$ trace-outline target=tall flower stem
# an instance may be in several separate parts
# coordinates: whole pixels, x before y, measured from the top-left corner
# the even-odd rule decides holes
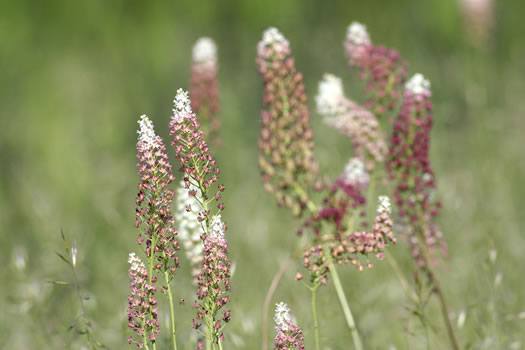
[[[349,305],[346,298],[342,285],[331,256],[327,242],[324,246],[331,276],[333,280],[336,291],[347,325],[350,330],[352,337],[355,350],[363,350],[362,342],[357,328]]]
[[[316,350],[320,350],[319,329],[317,313],[316,308],[316,296],[317,290],[319,287],[319,283],[317,282],[310,288],[312,295],[312,311],[314,323],[314,332],[315,338]]]
[[[170,309],[171,324],[171,328],[173,347],[174,350],[177,350],[176,334],[175,325],[174,306],[173,299],[173,295],[171,289],[169,275],[167,271],[165,271],[164,274],[166,284],[167,288],[167,292],[169,301]]]

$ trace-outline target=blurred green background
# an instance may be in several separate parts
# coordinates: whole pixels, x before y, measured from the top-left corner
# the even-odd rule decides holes
[[[295,231],[299,225],[286,210],[277,208],[274,199],[262,189],[257,166],[257,144],[262,87],[255,63],[256,45],[266,27],[277,26],[290,41],[298,69],[304,73],[321,171],[336,177],[352,152],[347,138],[335,136],[316,113],[313,101],[322,73],[331,72],[344,78],[346,93],[359,100],[363,85],[347,66],[342,46],[348,24],[356,20],[366,24],[374,42],[396,48],[409,63],[410,73],[421,72],[431,80],[435,113],[431,155],[444,208],[439,220],[450,246],[451,256],[441,271],[454,322],[462,311],[467,317],[458,334],[465,349],[525,349],[524,237],[525,175],[524,137],[525,133],[525,50],[522,0],[496,1],[488,40],[481,47],[471,40],[456,0],[338,1],[289,0],[153,2],[128,0],[98,1],[14,1],[0,2],[0,160],[0,257],[2,286],[0,290],[0,349],[82,349],[86,341],[67,328],[81,311],[73,288],[51,285],[50,280],[72,280],[71,270],[54,253],[62,249],[60,230],[79,248],[78,270],[82,293],[91,297],[86,302],[88,316],[95,322],[95,337],[113,350],[125,348],[128,283],[127,253],[135,249],[134,206],[138,177],[135,166],[136,119],[145,112],[155,121],[157,132],[167,140],[172,99],[178,87],[188,88],[191,48],[197,38],[206,35],[215,39],[219,47],[222,135],[223,145],[215,151],[226,188],[224,217],[229,227],[228,236],[236,269],[232,284],[232,322],[226,330],[226,349],[259,349],[261,341],[261,311],[263,299],[273,275],[298,242]],[[348,266],[339,269],[367,349],[427,349],[424,332],[389,264],[377,264],[373,270],[361,273]],[[332,286],[319,292],[321,339],[325,349],[349,349],[350,340]],[[272,302],[283,300],[290,305],[305,332],[307,349],[313,346],[309,293],[294,277],[298,264],[289,268]],[[181,268],[176,283],[177,296],[187,301],[177,308],[181,349],[190,349],[193,288],[187,267]],[[435,303],[427,311],[436,334],[428,336],[430,349],[447,349],[446,335]],[[391,250],[410,277],[413,267],[405,244],[400,244]],[[488,257],[490,251],[497,251],[497,260],[490,265]]]

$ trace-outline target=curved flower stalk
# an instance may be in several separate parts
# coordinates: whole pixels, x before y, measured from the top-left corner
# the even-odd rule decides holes
[[[436,186],[433,173],[429,159],[430,133],[432,126],[432,105],[430,101],[430,83],[420,74],[415,74],[407,83],[405,89],[405,100],[401,110],[394,123],[387,165],[387,170],[394,185],[394,199],[399,209],[399,215],[405,219],[404,225],[407,229],[412,253],[418,265],[424,266],[426,262],[422,254],[423,245],[433,258],[437,250],[441,250],[443,256],[448,256],[447,245],[439,228],[432,222],[432,218],[438,215],[440,203],[433,200],[433,195]]]
[[[201,270],[201,266],[203,258],[203,246],[201,237],[202,233],[201,225],[197,219],[200,209],[200,205],[196,198],[201,198],[200,190],[192,185],[189,191],[185,187],[185,182],[182,181],[177,191],[176,200],[176,210],[174,215],[177,223],[179,239],[184,247],[186,257],[192,268],[192,275],[194,278],[194,284],[197,285],[197,278]],[[195,196],[191,196],[189,192],[195,193]]]
[[[176,350],[175,322],[173,306],[173,297],[170,284],[180,263],[176,254],[179,249],[179,245],[176,237],[177,233],[174,228],[174,221],[171,210],[174,194],[173,190],[167,188],[174,178],[163,141],[160,137],[155,134],[153,124],[147,116],[143,115],[139,121],[140,128],[138,132],[139,138],[137,145],[138,168],[141,181],[138,187],[138,192],[135,227],[143,229],[136,241],[140,245],[145,244],[144,250],[147,258],[148,276],[148,283],[153,286],[158,278],[153,276],[156,271],[164,277],[164,285],[161,290],[169,297],[171,312],[171,329],[173,348]],[[152,338],[153,346],[155,348],[154,338]]]
[[[448,256],[447,245],[440,230],[432,220],[438,213],[440,203],[433,200],[433,194],[436,186],[429,159],[430,132],[432,125],[432,105],[430,101],[430,83],[420,74],[415,74],[405,85],[405,99],[401,110],[394,123],[390,149],[387,164],[387,170],[394,185],[394,199],[399,208],[399,216],[405,220],[404,225],[409,236],[409,243],[413,257],[419,266],[426,274],[440,302],[443,316],[451,343],[453,349],[459,349],[458,342],[449,317],[448,306],[441,288],[439,280],[433,269],[438,260],[435,256],[437,250],[441,250],[443,255]]]
[[[274,349],[279,350],[292,350],[297,349],[304,350],[305,348],[303,344],[304,338],[302,331],[292,320],[292,318],[289,307],[283,302],[279,302],[276,306],[274,319],[276,326],[275,326],[277,333],[274,339]]]
[[[197,320],[193,320],[193,327],[199,329],[202,321],[206,326],[206,349],[215,349],[217,343],[222,350],[223,332],[224,322],[229,322],[231,316],[230,311],[222,311],[222,317],[219,313],[229,301],[230,281],[230,263],[228,257],[228,246],[224,234],[226,227],[222,221],[219,212],[223,210],[225,206],[221,202],[224,186],[217,184],[220,171],[208,147],[196,116],[192,111],[187,92],[179,89],[174,100],[174,113],[170,125],[171,134],[173,138],[172,144],[175,148],[175,154],[181,165],[180,170],[184,175],[184,187],[190,200],[185,208],[188,214],[185,220],[192,220],[200,226],[200,238],[202,242],[202,261],[200,272],[197,277],[197,299],[194,306],[198,309]],[[210,206],[211,202],[216,202],[216,213],[213,214]],[[193,225],[186,222],[186,227]],[[199,348],[203,345],[199,341]]]
[[[151,281],[149,277],[149,273],[144,263],[134,253],[130,253],[128,262],[131,264],[129,271],[131,295],[128,298],[128,327],[134,331],[138,338],[134,339],[132,336],[127,339],[129,344],[135,343],[138,349],[144,348],[149,349],[149,345],[154,344],[160,332],[160,327],[158,317],[158,311],[157,300],[155,296],[157,289]]]
[[[378,163],[382,163],[385,159],[388,150],[381,130],[376,117],[369,111],[365,108],[345,97],[341,79],[331,74],[325,74],[319,85],[318,95],[316,97],[317,110],[324,118],[325,123],[337,129],[340,133],[350,137],[355,154],[365,162],[367,171],[372,172]]]
[[[208,342],[212,344],[213,349],[217,343],[222,348],[221,344],[224,339],[223,330],[224,324],[229,322],[231,318],[231,312],[227,310],[220,312],[230,300],[228,295],[231,290],[230,283],[230,277],[231,265],[228,256],[228,244],[224,234],[226,229],[220,215],[217,215],[212,218],[209,234],[204,242],[204,254],[202,266],[202,271],[198,277],[197,300],[194,307],[198,309],[197,317],[197,321],[194,321],[194,328],[200,328],[200,322],[206,324],[208,332],[207,338]]]
[[[397,51],[373,44],[367,31],[365,26],[358,22],[354,22],[348,27],[347,36],[344,44],[346,53],[351,67],[356,66],[360,72],[360,78],[367,82],[365,90],[368,98],[364,105],[364,107],[370,110],[380,119],[382,119],[397,108],[402,99],[402,94],[403,84],[408,74],[406,62],[401,59]]]
[[[274,194],[279,204],[290,208],[294,216],[301,216],[309,200],[306,191],[314,184],[317,171],[317,163],[313,154],[314,146],[313,135],[310,125],[310,115],[306,104],[307,100],[304,89],[302,74],[296,70],[289,43],[277,29],[272,27],[265,31],[257,49],[258,54],[257,61],[259,72],[263,79],[264,87],[264,107],[261,113],[261,134],[259,140],[259,147],[260,151],[259,164],[266,190]]]
[[[215,146],[220,146],[220,141],[219,134],[221,121],[216,117],[219,110],[219,95],[217,83],[217,74],[218,70],[217,57],[217,47],[214,41],[207,37],[200,37],[193,47],[192,58],[192,66],[189,93],[191,98],[191,106],[193,110],[198,116],[206,138],[208,142]]]

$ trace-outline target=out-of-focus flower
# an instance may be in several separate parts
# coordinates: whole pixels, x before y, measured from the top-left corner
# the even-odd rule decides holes
[[[348,28],[347,35],[345,42],[345,49],[349,62],[350,66],[358,67],[360,72],[360,78],[367,82],[365,90],[369,98],[363,106],[370,110],[380,119],[396,109],[402,99],[403,82],[408,74],[406,64],[395,50],[386,48],[382,46],[377,46],[373,44],[367,31],[365,26],[354,21]]]
[[[220,120],[216,117],[219,110],[219,94],[217,80],[218,65],[217,62],[217,48],[215,42],[206,36],[198,39],[193,48],[191,77],[190,84],[189,93],[191,97],[191,107],[198,117],[205,136],[209,143],[217,147],[220,143],[219,135],[220,125]]]
[[[494,23],[494,0],[459,0],[459,4],[461,8],[463,16],[465,30],[472,44],[480,48],[486,48]]]
[[[422,253],[421,249],[428,249],[431,256],[437,248],[441,248],[443,254],[447,256],[447,246],[439,229],[433,222],[433,217],[437,216],[441,203],[433,201],[433,193],[436,186],[433,173],[429,159],[430,133],[432,125],[432,105],[429,99],[430,95],[430,83],[421,74],[417,74],[406,83],[404,103],[394,123],[389,154],[386,167],[394,186],[394,200],[399,210],[399,214],[404,220],[403,225],[408,232],[412,254],[419,265],[424,266],[426,262]]]
[[[283,350],[288,350],[299,349],[304,350],[304,337],[302,331],[292,320],[289,307],[283,302],[281,302],[276,305],[274,320],[277,326],[275,326],[277,333],[274,339],[274,349]]]
[[[387,151],[387,147],[376,117],[370,111],[345,97],[341,79],[330,74],[325,74],[322,81],[319,84],[319,90],[316,100],[318,112],[324,116],[325,123],[337,129],[341,133],[349,137],[352,143],[355,155],[360,158],[366,163],[366,167],[368,171],[372,171],[375,167],[377,163],[383,163]]]
[[[257,49],[258,53],[257,62],[264,85],[264,108],[261,113],[261,134],[259,140],[259,164],[266,190],[276,196],[279,205],[288,206],[297,217],[301,215],[309,199],[307,192],[316,180],[317,164],[313,154],[314,144],[302,74],[296,70],[289,43],[276,28],[270,28],[265,31]]]

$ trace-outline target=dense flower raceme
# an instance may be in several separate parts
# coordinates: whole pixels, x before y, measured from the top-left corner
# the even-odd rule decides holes
[[[175,201],[176,205],[175,218],[177,223],[178,233],[178,237],[184,248],[186,256],[192,268],[192,274],[195,279],[193,283],[197,284],[197,277],[201,270],[203,247],[201,236],[203,234],[202,227],[197,219],[201,208],[197,199],[202,197],[199,189],[192,185],[190,186],[189,191],[185,187],[185,182],[183,180],[178,188]],[[192,197],[189,192],[196,194]]]
[[[143,262],[134,253],[130,253],[128,262],[131,264],[129,271],[131,295],[128,298],[128,327],[136,333],[137,338],[129,337],[128,343],[135,343],[137,348],[141,349],[149,343],[154,343],[159,334],[160,330],[159,324],[157,300],[155,296],[157,289],[154,284],[149,282],[149,274]]]
[[[365,26],[357,22],[353,22],[348,28],[345,43],[345,49],[349,62],[350,66],[358,67],[361,79],[366,81],[367,85],[365,89],[368,99],[364,105],[368,109],[370,109],[380,120],[390,112],[396,109],[402,99],[402,92],[403,84],[408,74],[406,62],[401,59],[397,51],[373,44],[367,31]]]
[[[447,246],[438,227],[431,221],[438,213],[440,203],[433,200],[433,194],[436,186],[429,160],[430,133],[432,125],[432,105],[430,101],[430,83],[420,74],[416,74],[405,85],[405,99],[401,110],[394,123],[387,165],[387,170],[394,185],[394,200],[398,207],[400,216],[406,219],[404,223],[409,234],[409,243],[416,261],[422,266],[425,262],[420,250],[428,248],[431,254],[439,247],[445,256],[447,255]]]
[[[187,92],[179,89],[174,100],[173,116],[170,123],[170,133],[173,137],[172,145],[175,147],[175,154],[180,164],[180,170],[184,175],[185,188],[190,196],[195,197],[200,206],[200,210],[197,216],[199,222],[205,221],[207,228],[209,224],[211,210],[208,206],[210,201],[210,197],[217,202],[217,208],[222,211],[225,206],[221,203],[222,193],[224,190],[224,186],[218,184],[220,170],[216,165],[216,161],[211,154],[196,116],[192,111],[191,107],[191,103]],[[201,198],[196,198],[197,190],[200,190],[200,194]]]
[[[370,111],[345,97],[341,79],[331,74],[325,74],[323,79],[319,85],[319,89],[316,101],[318,112],[325,117],[324,120],[327,124],[335,128],[351,139],[355,154],[365,162],[368,171],[372,171],[377,163],[383,163],[387,152],[387,147],[376,117]]]
[[[276,305],[274,320],[276,325],[275,327],[277,333],[274,339],[274,349],[281,350],[290,350],[299,349],[304,350],[305,348],[303,344],[304,338],[302,331],[292,320],[289,307],[283,302],[281,302]]]
[[[145,253],[148,258],[153,258],[154,270],[162,270],[174,274],[179,262],[175,252],[180,249],[176,237],[177,233],[174,228],[174,221],[171,209],[174,193],[168,186],[174,179],[164,143],[160,137],[155,134],[153,124],[147,116],[143,115],[139,121],[140,128],[138,132],[139,138],[137,145],[138,170],[141,181],[138,187],[137,205],[135,226],[143,229],[136,242],[141,245],[145,243]]]
[[[221,315],[221,310],[230,300],[228,295],[231,289],[230,284],[230,272],[231,268],[228,256],[228,244],[224,234],[226,227],[222,221],[220,215],[215,215],[211,221],[209,232],[204,242],[204,252],[203,257],[202,270],[198,277],[197,299],[194,307],[198,309],[197,320],[194,321],[194,328],[200,328],[200,322],[204,322],[208,328],[212,330],[213,342],[217,343],[223,339],[223,322],[230,322],[231,314],[229,310],[223,310]]]
[[[220,142],[219,137],[220,121],[216,116],[219,110],[219,94],[217,84],[217,74],[218,70],[217,57],[217,48],[215,43],[212,39],[205,37],[198,39],[193,48],[191,78],[189,92],[191,99],[191,106],[193,110],[197,114],[205,136],[210,144],[217,146]]]
[[[270,28],[264,32],[262,40],[258,43],[258,53],[257,62],[264,85],[264,107],[261,113],[261,133],[259,141],[260,156],[259,163],[266,190],[275,195],[279,204],[290,208],[295,216],[301,216],[308,199],[306,192],[310,186],[314,184],[317,172],[317,163],[313,154],[314,146],[313,135],[310,125],[310,117],[307,105],[307,99],[304,89],[302,74],[296,70],[289,43],[281,33],[275,28]]]

